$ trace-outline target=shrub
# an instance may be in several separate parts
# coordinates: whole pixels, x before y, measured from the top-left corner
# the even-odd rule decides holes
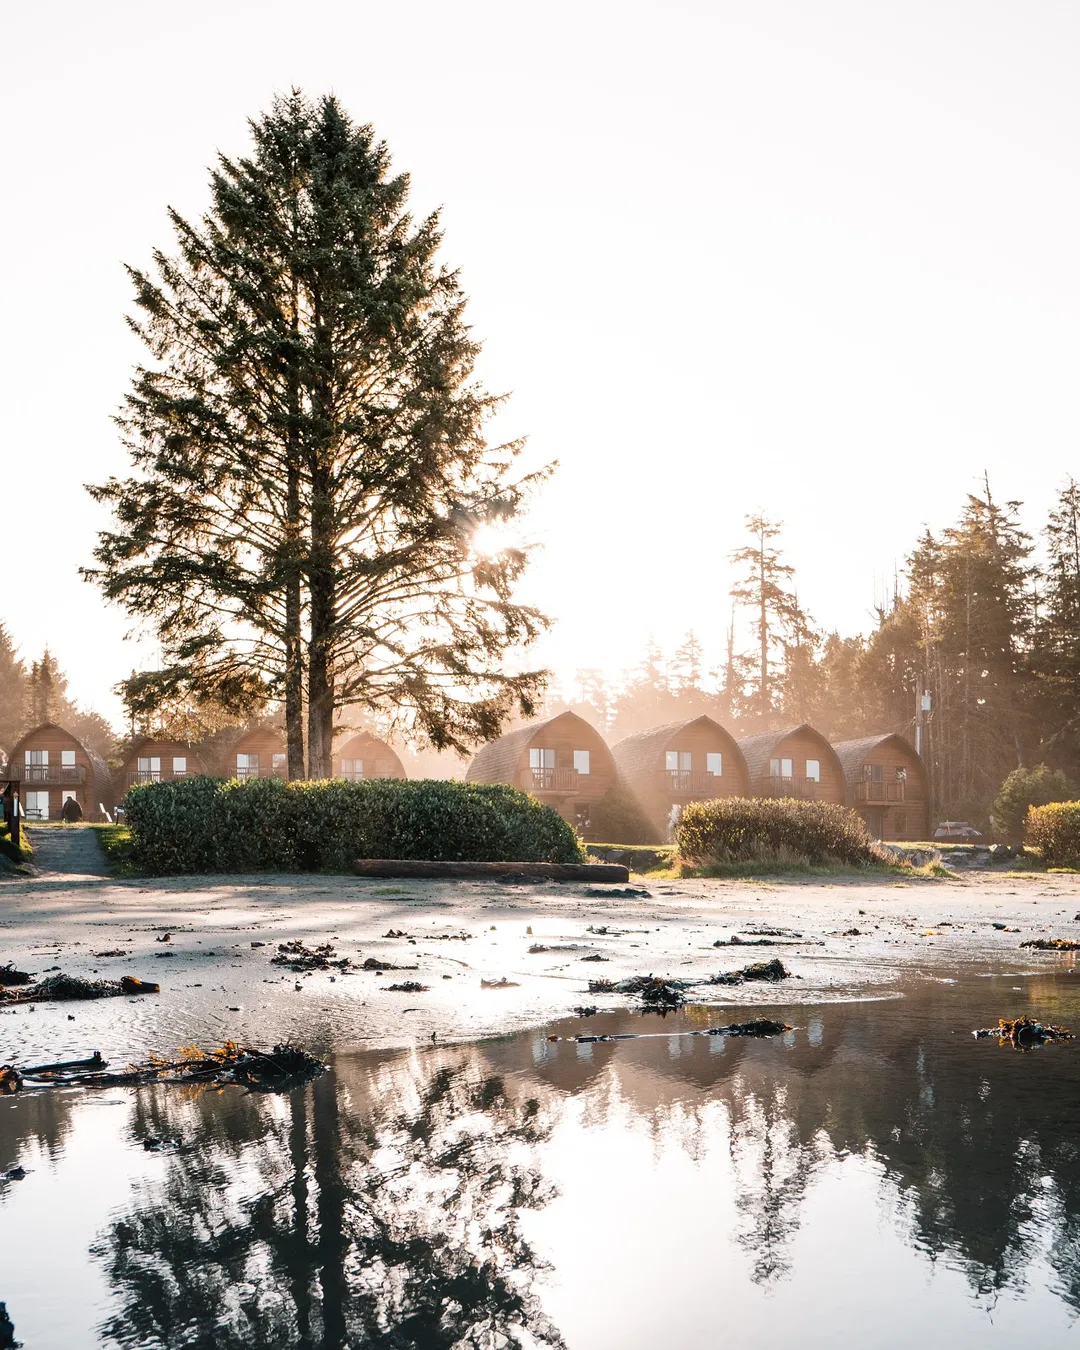
[[[1045,763],[1034,766],[1017,768],[1006,777],[999,790],[992,809],[995,835],[1006,842],[1017,843],[1023,841],[1029,807],[1072,800],[1076,795],[1063,772],[1051,770]]]
[[[1080,801],[1066,801],[1031,807],[1028,812],[1026,842],[1041,851],[1043,862],[1048,866],[1077,866],[1080,862]]]
[[[200,777],[134,786],[127,795],[127,823],[131,831],[134,862],[151,874],[272,870],[348,870],[354,858],[477,861],[581,861],[582,851],[571,827],[556,812],[522,792],[506,786],[434,780],[422,781],[390,780],[291,782],[275,779],[220,780]]]
[[[855,812],[837,804],[791,799],[758,799],[726,798],[688,803],[675,830],[675,839],[683,858],[700,864],[750,862],[774,865],[863,865],[885,861],[885,856],[873,840],[864,822]]]
[[[632,845],[656,843],[663,837],[650,823],[634,793],[624,783],[618,782],[591,808],[591,835],[602,840]]]

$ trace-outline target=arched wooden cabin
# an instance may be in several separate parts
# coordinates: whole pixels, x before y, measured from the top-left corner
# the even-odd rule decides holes
[[[586,838],[590,837],[593,807],[616,783],[616,767],[610,750],[596,729],[575,713],[567,711],[544,721],[529,724],[482,747],[473,758],[466,773],[466,781],[508,784],[526,791],[552,806]]]
[[[247,731],[227,750],[222,768],[224,776],[241,778],[258,777],[287,777],[287,756],[285,740],[280,732],[272,728],[262,727]]]
[[[164,781],[195,776],[207,772],[201,759],[192,746],[185,742],[147,737],[133,744],[126,754],[118,776],[119,795],[136,784]]]
[[[633,792],[661,839],[667,836],[676,810],[690,801],[749,795],[749,781],[744,757],[733,737],[711,717],[705,715],[689,720],[671,723],[624,738],[611,749],[621,783]]]
[[[807,724],[739,739],[737,743],[745,759],[749,782],[749,795],[753,797],[778,797],[812,799],[844,804],[847,797],[846,782],[843,767],[834,749],[823,736]]]
[[[924,764],[914,748],[899,734],[885,734],[836,743],[834,748],[843,766],[848,792],[848,802],[864,820],[875,838],[886,840],[926,840],[929,836],[929,782]]]
[[[333,757],[333,776],[349,780],[390,778],[403,779],[407,777],[399,757],[388,743],[368,732],[361,732],[354,735],[335,751]]]
[[[34,729],[19,740],[10,753],[7,770],[8,775],[19,782],[22,808],[28,821],[59,819],[66,799],[74,798],[81,808],[85,820],[101,820],[112,803],[111,776],[104,761],[63,728],[51,723]]]

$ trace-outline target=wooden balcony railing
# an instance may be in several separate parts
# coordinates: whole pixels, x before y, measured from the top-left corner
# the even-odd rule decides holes
[[[62,785],[83,784],[86,780],[86,770],[84,766],[76,765],[37,765],[25,764],[21,771],[21,781],[27,784]],[[17,773],[17,767],[13,765],[10,770]]]
[[[863,780],[855,784],[855,800],[857,804],[884,805],[904,802],[906,798],[906,783],[902,781],[879,781]]]
[[[578,788],[580,775],[574,769],[527,769],[522,776],[521,785],[527,792],[575,792]]]
[[[758,795],[765,797],[816,799],[821,796],[821,785],[819,781],[801,777],[767,776],[759,778],[757,787]]]
[[[126,773],[128,787],[139,784],[187,778],[188,771],[143,770],[133,770]]]
[[[722,777],[702,770],[664,770],[659,773],[661,791],[667,794],[677,796],[711,797],[719,792],[723,782]]]
[[[235,776],[240,779],[264,777],[270,777],[287,778],[286,765],[281,765],[275,768],[269,765],[261,765],[257,767],[238,767],[235,772]]]

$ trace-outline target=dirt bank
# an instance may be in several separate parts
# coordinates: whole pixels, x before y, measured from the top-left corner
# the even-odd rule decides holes
[[[1021,951],[1021,941],[1046,936],[1080,937],[1080,876],[970,874],[957,881],[911,882],[896,880],[819,882],[635,881],[641,895],[568,884],[392,883],[327,876],[271,876],[130,881],[50,876],[0,881],[0,961],[25,970],[117,979],[126,974],[161,983],[159,995],[0,1008],[0,1062],[81,1054],[96,1048],[112,1059],[230,1038],[266,1045],[290,1037],[318,1051],[364,1044],[393,1045],[494,1035],[564,1015],[576,1005],[617,1006],[631,999],[588,993],[588,981],[649,972],[695,980],[778,955],[797,978],[776,984],[694,990],[691,996],[726,1008],[888,994],[899,974],[922,968],[930,979],[978,969],[1053,970],[1076,964],[1073,956]],[[299,939],[311,945],[327,942],[357,965],[371,957],[398,969],[299,973],[270,963],[279,943]],[[773,946],[713,946],[769,927],[795,931],[772,936]],[[392,991],[390,984],[424,984],[426,992]],[[484,989],[482,982],[501,980],[511,985]]]

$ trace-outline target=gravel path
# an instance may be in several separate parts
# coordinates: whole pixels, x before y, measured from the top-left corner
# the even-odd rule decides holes
[[[104,877],[109,875],[108,865],[99,845],[96,834],[93,830],[72,826],[29,826],[27,831],[33,850],[33,865],[43,874],[70,877]]]

